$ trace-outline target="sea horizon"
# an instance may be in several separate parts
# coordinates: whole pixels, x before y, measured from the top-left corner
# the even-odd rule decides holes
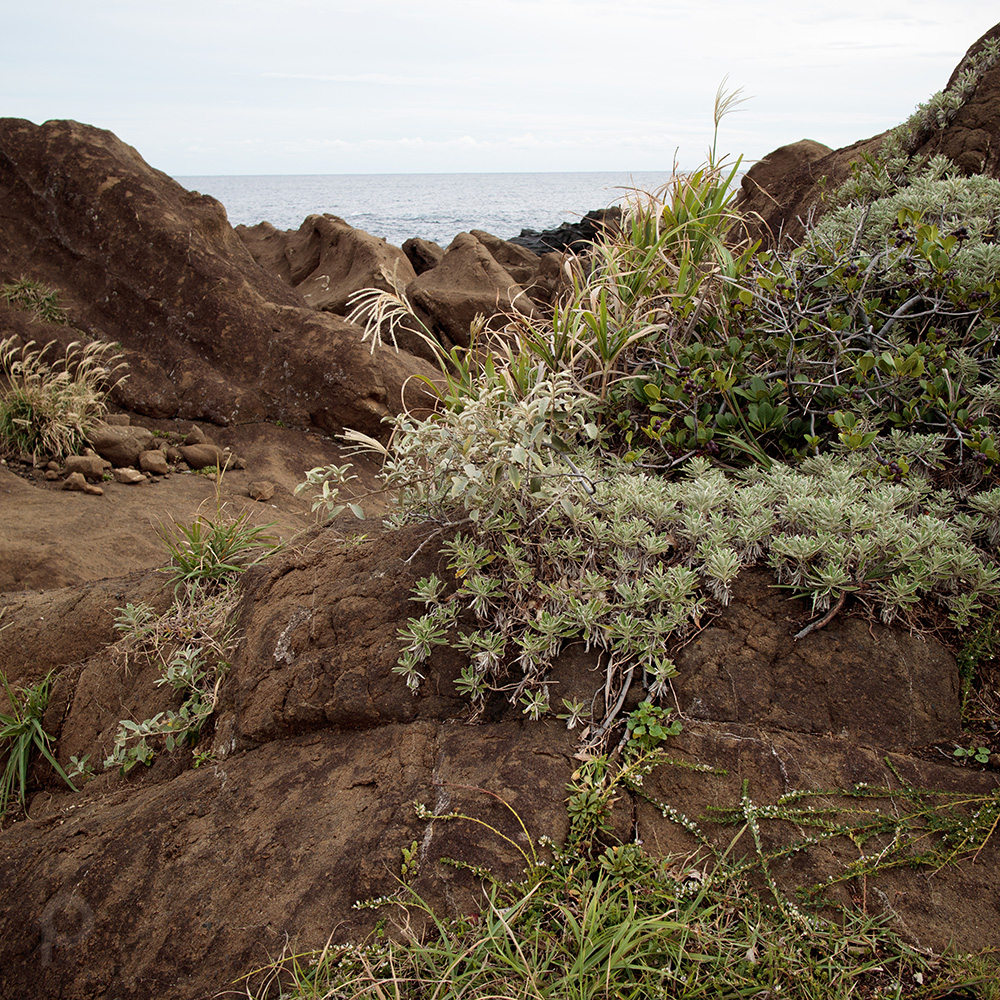
[[[297,230],[310,214],[334,214],[360,229],[398,246],[408,238],[417,237],[447,245],[458,233],[479,229],[508,240],[526,230],[541,231],[581,219],[587,212],[617,205],[633,190],[654,190],[669,181],[671,170],[657,171],[482,171],[295,174],[224,174],[178,175],[174,178],[185,187],[217,198],[224,205],[231,224],[251,226],[266,221],[280,230]]]

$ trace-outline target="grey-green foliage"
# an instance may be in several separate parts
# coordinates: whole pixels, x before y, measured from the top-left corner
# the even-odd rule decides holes
[[[969,60],[950,87],[938,92],[918,107],[908,119],[887,133],[875,155],[863,156],[859,162],[852,164],[852,176],[831,195],[832,205],[839,206],[854,203],[868,203],[889,196],[909,184],[916,175],[925,168],[927,158],[914,156],[915,150],[936,132],[947,127],[972,94],[985,74],[1000,59],[1000,39],[992,38],[987,41],[979,52]]]
[[[1000,38],[995,37],[987,40],[979,51],[968,60],[952,84],[944,90],[937,92],[919,106],[911,116],[894,131],[899,135],[908,151],[912,151],[925,138],[927,133],[946,128],[975,91],[984,75],[1000,59]]]
[[[454,596],[444,600],[442,580],[422,580],[416,595],[429,609],[400,632],[404,647],[398,670],[416,691],[435,646],[448,643],[464,650],[470,659],[458,686],[478,704],[489,690],[505,689],[534,717],[548,708],[547,670],[566,642],[580,640],[603,655],[610,690],[618,690],[637,667],[654,695],[662,695],[675,668],[671,656],[678,642],[705,613],[710,597],[725,605],[741,568],[755,564],[770,565],[780,583],[811,599],[815,612],[825,611],[847,594],[856,594],[888,623],[900,618],[914,625],[916,607],[928,598],[937,601],[960,626],[1000,595],[1000,572],[992,561],[996,522],[992,493],[970,510],[958,511],[955,499],[917,478],[897,485],[872,476],[858,457],[812,459],[795,469],[779,465],[729,476],[700,459],[689,463],[685,477],[673,481],[641,472],[623,462],[598,455],[595,448],[577,448],[571,458],[573,474],[554,474],[535,492],[514,486],[502,469],[491,486],[487,505],[482,491],[466,489],[481,478],[470,469],[446,475],[436,490],[452,504],[447,520],[475,524],[475,534],[460,534],[444,546],[458,587]],[[426,516],[411,506],[406,516]]]
[[[945,157],[935,157],[906,184],[872,201],[857,200],[828,212],[808,234],[807,244],[814,247],[842,245],[867,254],[885,250],[895,236],[901,209],[917,213],[923,223],[937,225],[943,234],[961,229],[963,233],[961,245],[952,252],[950,267],[963,284],[972,286],[995,280],[1000,271],[1000,244],[996,243],[998,219],[1000,215],[1000,181],[983,175],[956,176]]]
[[[161,676],[153,683],[157,687],[168,685],[180,698],[179,708],[166,710],[139,722],[121,719],[110,755],[104,760],[104,769],[117,768],[124,775],[138,764],[151,765],[157,745],[168,751],[196,742],[200,729],[213,712],[219,684],[228,666],[228,659],[235,644],[234,634],[228,623],[235,592],[231,588],[209,594],[201,590],[190,602],[176,600],[164,614],[157,614],[148,604],[130,603],[119,609],[114,628],[122,635],[115,649],[126,667],[133,660],[154,662]]]
[[[416,597],[427,609],[400,631],[402,651],[397,671],[416,692],[437,645],[456,645],[469,659],[457,686],[478,706],[491,690],[503,690],[533,718],[549,710],[548,669],[566,642],[580,641],[600,654],[606,670],[604,692],[619,693],[635,673],[655,698],[665,694],[674,668],[672,652],[714,600],[727,603],[740,568],[754,564],[770,565],[780,583],[811,599],[815,612],[825,611],[847,594],[855,594],[887,623],[900,618],[912,625],[920,602],[936,600],[959,626],[998,595],[998,571],[993,563],[997,519],[992,494],[971,507],[913,475],[901,484],[886,482],[862,455],[811,459],[796,470],[779,464],[728,475],[701,459],[690,462],[683,477],[671,480],[613,456],[598,422],[599,404],[567,377],[538,366],[532,378],[513,384],[498,370],[477,380],[460,403],[423,418],[399,416],[384,468],[382,485],[396,494],[390,524],[432,520],[452,532],[444,547],[452,580],[429,578],[418,585]],[[336,483],[347,480],[346,466],[326,470]]]

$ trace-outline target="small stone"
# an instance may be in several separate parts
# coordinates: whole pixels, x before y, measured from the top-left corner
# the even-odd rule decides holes
[[[190,430],[184,440],[184,445],[199,445],[207,442],[206,434],[196,425],[192,425]]]
[[[130,415],[122,413],[124,414],[106,414],[103,418],[104,423],[110,426],[130,426]]]
[[[49,461],[46,466],[49,471],[53,471],[58,472],[60,468],[59,464],[54,461]]]
[[[145,477],[142,473],[135,469],[130,467],[124,468],[117,468],[112,471],[116,482],[128,485],[134,485],[140,483],[145,482]]]
[[[74,472],[69,475],[64,482],[62,488],[64,490],[84,492],[93,495],[103,495],[103,489],[88,483],[82,473]]]
[[[51,469],[47,469],[45,473],[45,479],[50,481],[54,481],[60,479],[60,474],[57,470]]]
[[[269,481],[263,480],[251,482],[248,487],[248,495],[256,501],[261,502],[269,500],[273,497],[275,489],[274,484]]]
[[[99,424],[88,433],[89,442],[96,452],[109,461],[113,466],[124,468],[136,465],[140,453],[149,448],[152,440],[152,434],[147,428],[103,424]]]
[[[193,469],[200,469],[212,466],[225,465],[228,455],[216,445],[208,443],[201,444],[182,445],[179,450],[184,461]]]
[[[67,457],[65,464],[66,473],[80,473],[87,479],[93,481],[102,481],[105,470],[111,467],[111,463],[95,454],[89,455],[72,455]]]
[[[158,450],[148,450],[141,453],[139,457],[139,466],[140,470],[157,475],[165,475],[169,473],[169,466],[167,461],[167,457],[163,451]]]

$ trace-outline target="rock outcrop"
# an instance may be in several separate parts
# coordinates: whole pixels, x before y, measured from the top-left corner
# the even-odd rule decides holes
[[[214,199],[189,192],[142,160],[138,153],[109,132],[73,122],[55,121],[38,126],[24,120],[2,119],[0,127],[0,275],[6,280],[24,275],[57,289],[75,327],[94,338],[120,343],[134,375],[117,389],[115,398],[125,407],[148,416],[206,420],[221,424],[280,419],[287,424],[337,432],[346,425],[379,435],[382,417],[399,410],[403,384],[416,371],[433,378],[434,370],[419,360],[381,348],[372,353],[352,324],[310,308],[304,297],[258,264],[228,223],[223,207]]]
[[[460,233],[453,240],[438,265],[418,276],[407,288],[407,296],[418,311],[427,317],[427,325],[446,343],[468,348],[470,341],[470,326],[478,315],[487,320],[512,312],[535,317],[538,309],[527,294],[525,289],[483,243],[472,234]]]
[[[818,218],[824,210],[822,193],[835,189],[850,176],[851,164],[877,152],[887,132],[835,150],[807,139],[781,147],[753,166],[742,179],[742,190],[736,206],[739,211],[756,215],[760,221],[753,234],[768,243],[800,240],[808,217]],[[968,174],[979,173],[1000,178],[1000,66],[999,62],[985,73],[975,90],[944,129],[929,129],[914,143],[913,154],[917,157],[944,154]],[[949,87],[988,39],[1000,36],[1000,23],[985,33],[968,51],[948,80]]]
[[[606,231],[613,231],[620,225],[622,216],[621,210],[617,208],[590,211],[577,223],[563,223],[557,228],[540,232],[528,229],[522,230],[519,236],[512,238],[509,242],[528,249],[539,255],[551,253],[562,253],[567,251],[577,253],[585,252],[593,241]]]
[[[329,216],[288,235],[261,227],[237,237],[217,202],[185,191],[108,133],[73,123],[0,122],[0,277],[28,275],[58,288],[79,331],[122,344],[132,370],[115,399],[148,421],[175,422],[165,445],[120,414],[91,438],[95,451],[72,469],[85,486],[111,463],[136,462],[148,486],[108,486],[102,497],[65,492],[0,467],[0,544],[0,664],[12,686],[57,673],[43,725],[62,765],[88,754],[97,773],[74,794],[43,760],[32,763],[29,807],[0,830],[0,995],[78,1000],[101,996],[185,1000],[244,990],[239,978],[282,954],[360,938],[378,917],[351,904],[396,889],[401,849],[416,843],[421,868],[413,887],[445,913],[470,913],[480,898],[468,872],[437,864],[443,856],[513,875],[527,837],[566,835],[565,786],[580,763],[575,736],[554,719],[531,724],[497,692],[473,727],[455,686],[463,660],[447,646],[436,648],[416,697],[393,671],[416,580],[446,570],[437,527],[309,529],[309,505],[264,511],[271,499],[288,499],[304,468],[341,460],[324,436],[254,420],[332,431],[346,423],[375,434],[409,373],[434,373],[416,358],[359,345],[359,330],[328,310],[342,307],[335,294],[320,302],[318,274],[371,284],[393,253]],[[885,787],[890,809],[929,789],[969,796],[996,794],[998,773],[954,766],[947,758],[961,735],[959,667],[944,645],[842,613],[796,642],[808,605],[777,596],[764,572],[745,572],[735,581],[730,605],[705,614],[700,630],[678,652],[674,694],[685,728],[668,746],[675,763],[654,769],[638,794],[621,794],[612,813],[618,835],[664,855],[704,847],[669,811],[697,820],[707,841],[735,857],[754,853],[751,835],[714,820],[718,807],[771,803],[803,789],[824,818],[851,791]],[[100,768],[122,719],[144,720],[179,703],[154,658],[116,647],[118,608],[138,600],[163,613],[174,597],[164,575],[148,569],[122,576],[121,552],[149,568],[164,561],[154,506],[132,498],[171,488],[190,512],[231,502],[222,482],[158,472],[185,456],[219,460],[225,449],[249,456],[253,475],[231,474],[265,525],[281,517],[288,547],[244,576],[235,626],[241,637],[194,756],[159,746],[151,766],[122,775]],[[965,951],[1000,947],[1000,837],[993,834],[973,858],[942,869],[898,867],[830,890],[834,904],[858,896],[922,947]],[[478,232],[459,236],[445,253],[417,246],[407,292],[445,343],[465,344],[475,313],[542,309],[564,281],[560,252],[532,261],[508,242]],[[843,836],[807,850],[802,830],[759,809],[754,822],[779,887],[821,883],[859,857],[857,841]],[[773,221],[786,222],[839,152],[795,143],[758,170],[747,197],[779,197]],[[605,663],[576,643],[563,650],[548,677],[560,696],[602,704]],[[0,302],[0,321],[23,341],[51,333],[63,346],[78,333],[30,321]],[[995,147],[976,137],[993,126],[960,114],[975,161],[992,170]],[[486,825],[420,818],[414,800],[438,815],[457,809]],[[115,535],[98,556],[86,543],[108,521]],[[43,508],[60,519],[59,541],[40,533]],[[215,423],[209,434],[189,424],[193,415]],[[619,715],[612,742],[626,735]],[[299,289],[317,288],[311,305]]]
[[[369,287],[389,291],[404,288],[417,276],[407,257],[401,250],[348,224],[335,215],[308,215],[296,233],[282,233],[266,222],[251,227],[239,226],[236,230],[257,261],[299,291],[308,304],[316,309],[344,315],[349,311],[348,302],[352,293]]]
[[[375,917],[351,903],[393,891],[401,847],[420,844],[419,892],[452,913],[475,905],[475,889],[463,874],[435,863],[442,855],[515,872],[518,852],[481,825],[419,820],[411,805],[416,799],[439,813],[459,808],[526,846],[519,825],[492,794],[507,801],[533,835],[565,836],[564,788],[575,768],[574,735],[554,721],[532,725],[500,698],[477,727],[465,725],[454,684],[461,662],[452,650],[436,652],[417,698],[393,673],[398,629],[412,610],[410,591],[418,578],[441,569],[432,526],[418,526],[349,544],[332,532],[315,533],[289,554],[252,571],[244,586],[238,625],[246,637],[222,686],[208,764],[192,769],[189,754],[159,752],[152,766],[123,777],[105,771],[74,795],[42,766],[27,819],[8,825],[0,840],[0,881],[19,906],[0,910],[0,993],[88,998],[111,984],[135,999],[207,997],[280,953],[289,940],[298,950],[360,937]],[[662,801],[692,818],[704,817],[707,806],[736,805],[744,792],[763,804],[795,789],[821,789],[817,809],[857,782],[985,793],[996,788],[996,775],[932,763],[915,751],[918,743],[957,735],[958,695],[956,662],[941,646],[874,625],[844,617],[795,644],[790,635],[809,607],[772,596],[759,576],[739,578],[730,606],[683,652],[677,697],[690,716],[670,751],[681,762],[714,768],[713,773],[669,766],[656,770],[643,786],[648,799],[620,799],[614,811],[620,832],[662,853],[691,852],[696,841],[649,802]],[[120,585],[26,597],[11,608],[0,651],[18,683],[57,666],[62,672],[44,723],[58,739],[59,759],[106,752],[120,718],[146,718],[170,705],[154,665],[113,652],[111,623]],[[993,877],[1000,847],[991,841],[976,860],[943,878],[904,868],[868,880],[869,906],[890,898],[893,916],[926,947],[996,947],[1000,893]],[[790,885],[821,880],[857,855],[852,844],[832,842],[823,849],[774,862],[774,877]],[[556,662],[552,678],[565,697],[589,698],[601,678],[594,656],[573,645]],[[79,607],[81,627],[64,636],[46,632],[42,619]],[[130,580],[128,589],[159,605],[165,597],[150,573]],[[764,827],[765,847],[776,848],[798,834],[779,823]],[[734,831],[701,820],[708,837],[725,849]],[[42,645],[37,663],[18,653],[33,641]]]

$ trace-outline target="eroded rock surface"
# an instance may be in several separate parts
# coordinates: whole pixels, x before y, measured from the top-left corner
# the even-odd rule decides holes
[[[421,360],[380,347],[372,354],[355,325],[312,309],[296,290],[258,265],[230,226],[218,201],[189,191],[145,163],[136,151],[107,131],[63,120],[37,126],[25,120],[1,119],[0,128],[0,227],[6,236],[0,248],[0,277],[27,276],[57,289],[74,325],[95,338],[120,343],[137,376],[136,383],[123,382],[118,398],[135,411],[160,418],[202,419],[219,424],[274,420],[336,432],[348,425],[369,433],[382,434],[381,417],[400,410],[403,384],[412,373],[435,374]],[[147,403],[136,388],[151,381],[158,388]]]
[[[0,915],[0,989],[30,996],[88,997],[110,982],[137,998],[205,997],[281,952],[287,935],[298,948],[322,947],[328,940],[358,939],[372,915],[349,908],[356,899],[392,892],[402,847],[418,841],[422,863],[418,889],[445,909],[475,906],[475,886],[434,861],[442,855],[516,871],[518,852],[476,824],[419,821],[411,806],[415,799],[440,812],[455,808],[485,819],[523,846],[521,829],[502,805],[476,788],[504,797],[534,835],[565,835],[564,789],[576,766],[574,737],[555,721],[532,725],[501,699],[472,727],[453,685],[462,661],[444,647],[435,652],[416,698],[392,671],[398,651],[397,631],[413,611],[409,592],[419,576],[445,571],[432,525],[397,532],[370,531],[364,538],[329,529],[312,533],[246,578],[237,622],[245,637],[220,692],[208,764],[192,769],[189,755],[159,753],[151,769],[100,773],[76,796],[41,766],[28,816],[0,834],[0,879],[20,905]],[[709,806],[737,806],[744,792],[761,804],[798,789],[825,790],[815,805],[829,805],[857,782],[986,793],[997,787],[996,775],[937,764],[913,752],[913,741],[954,734],[956,668],[944,647],[844,614],[795,643],[792,637],[810,613],[806,604],[769,591],[764,575],[748,574],[731,605],[681,650],[676,690],[688,721],[670,751],[679,760],[714,769],[712,773],[665,765],[643,787],[650,800],[623,797],[616,807],[616,828],[659,852],[691,852],[690,833],[660,815],[657,800],[698,821],[721,848],[739,832],[705,818]],[[154,574],[59,599],[63,611],[32,598],[11,605],[0,653],[48,638],[43,664],[62,670],[45,723],[57,738],[59,757],[106,754],[120,718],[146,718],[172,704],[151,663],[124,662],[111,648],[111,608],[128,592],[168,601]],[[992,875],[998,848],[989,843],[975,863],[941,872],[902,869],[868,881],[869,909],[888,912],[923,946],[995,947],[1000,895]],[[552,675],[563,695],[584,699],[603,686],[603,664],[574,644],[556,662]],[[775,877],[788,886],[820,881],[853,858],[840,841],[831,847],[774,864]],[[78,607],[82,624],[74,637],[49,636],[40,619]],[[785,823],[765,823],[765,845],[776,848],[800,835]],[[24,660],[14,677],[36,677],[36,663]],[[753,851],[745,832],[733,851]],[[833,895],[847,900],[854,887],[848,883]]]
[[[354,292],[368,288],[391,291],[404,288],[417,275],[403,251],[374,236],[355,228],[335,215],[308,215],[297,232],[280,232],[266,222],[253,227],[238,226],[236,230],[257,261],[295,288],[312,308],[344,315],[349,311],[348,301]]]

